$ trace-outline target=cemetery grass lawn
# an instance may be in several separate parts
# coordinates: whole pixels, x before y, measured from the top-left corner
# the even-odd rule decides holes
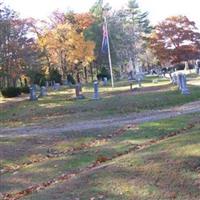
[[[86,144],[100,137],[107,137],[108,135],[116,130],[116,128],[108,127],[106,131],[99,129],[95,129],[84,131],[72,131],[64,133],[60,133],[58,136],[54,135],[42,136],[10,137],[4,137],[0,139],[0,153],[1,151],[0,158],[1,162],[0,163],[0,168],[7,166],[15,166],[20,163],[27,162],[41,156],[46,155],[53,150],[53,152],[56,151],[60,152],[70,150],[68,149],[80,147],[82,144]]]
[[[165,83],[163,86],[157,86],[151,87],[149,92],[147,87],[142,88],[144,92],[137,90],[134,92],[130,92],[128,88],[120,91],[113,90],[112,92],[110,88],[104,88],[100,94],[102,99],[95,101],[91,100],[92,94],[92,88],[83,88],[83,92],[87,98],[83,100],[71,100],[74,93],[73,89],[65,91],[63,89],[57,92],[51,91],[48,96],[33,102],[26,100],[24,101],[6,104],[7,103],[1,105],[0,120],[0,127],[16,127],[20,126],[33,125],[33,124],[45,126],[57,124],[63,124],[94,119],[111,118],[116,116],[120,116],[122,117],[132,113],[136,113],[143,112],[147,110],[153,110],[166,108],[180,105],[200,99],[200,87],[196,86],[190,86],[191,95],[185,96],[181,95],[176,87]],[[159,91],[154,89],[158,87]],[[146,83],[150,85],[150,82]]]
[[[30,195],[22,199],[40,200],[45,199],[61,199],[70,200],[78,198],[84,200],[93,198],[98,199],[128,200],[135,199],[141,200],[146,199],[190,199],[197,200],[200,194],[199,187],[200,176],[198,175],[200,162],[200,136],[199,132],[200,128],[199,122],[196,126],[175,137],[166,139],[141,150],[136,152],[132,152],[128,154],[107,162],[107,167],[85,173],[68,182],[61,182],[46,189]],[[2,175],[0,184],[1,192],[14,192],[22,190],[32,185],[42,183],[57,177],[64,173],[69,173],[76,172],[94,162],[99,158],[109,158],[124,152],[135,145],[144,143],[183,128],[192,123],[200,119],[200,113],[181,116],[171,119],[145,123],[137,126],[126,131],[121,135],[105,141],[99,140],[102,137],[110,135],[115,129],[98,130],[68,133],[64,133],[58,136],[47,137],[21,138],[6,138],[1,143],[1,149],[5,154],[1,160],[4,160],[4,166],[19,163],[25,160],[30,160],[40,156],[46,155],[47,151],[57,152],[64,151],[71,148],[80,146],[94,140],[100,141],[89,148],[75,151],[73,154],[67,154],[30,165],[22,168],[15,173],[9,173]],[[11,142],[13,149],[18,149],[19,156],[13,155],[14,151],[9,153],[4,152],[5,148],[9,149]],[[30,151],[27,150],[30,146]]]

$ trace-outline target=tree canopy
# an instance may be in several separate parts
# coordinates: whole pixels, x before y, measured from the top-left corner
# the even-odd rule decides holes
[[[170,61],[171,63],[175,63],[183,61],[186,61],[199,58],[198,57],[200,52],[200,34],[197,29],[194,22],[189,20],[186,16],[172,16],[157,25],[150,38],[150,45],[161,62],[164,63]]]
[[[17,13],[8,7],[0,3],[0,87],[16,86],[18,80],[22,77],[28,77],[30,81],[34,82],[33,74],[39,74],[48,78],[51,71],[57,70],[60,74],[63,81],[70,75],[78,78],[83,77],[86,82],[88,77],[92,79],[103,69],[108,70],[108,54],[101,51],[102,45],[104,17],[106,16],[108,25],[108,33],[112,60],[114,71],[119,71],[119,66],[123,65],[131,59],[134,65],[142,65],[148,67],[159,62],[162,64],[171,63],[175,63],[199,58],[200,50],[200,34],[193,21],[191,21],[185,16],[173,16],[168,18],[154,27],[152,27],[148,18],[148,13],[141,10],[136,0],[129,0],[127,5],[122,8],[114,11],[108,3],[104,5],[102,0],[97,0],[87,13],[76,13],[72,11],[61,12],[55,11],[46,21],[42,21],[30,18],[28,19],[21,19]],[[105,16],[105,10],[107,11]]]

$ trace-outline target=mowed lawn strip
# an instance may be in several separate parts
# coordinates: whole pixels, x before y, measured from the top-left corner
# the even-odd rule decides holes
[[[0,160],[1,158],[0,168],[5,168],[6,166],[10,167],[19,165],[23,163],[29,163],[29,162],[37,159],[44,158],[49,155],[53,155],[57,152],[67,152],[76,149],[80,148],[83,144],[89,144],[94,141],[99,141],[99,137],[108,137],[108,135],[116,131],[118,129],[110,127],[106,129],[107,131],[100,129],[95,129],[84,131],[73,131],[65,133],[62,133],[57,136],[56,135],[52,136],[39,136],[15,137],[1,138],[0,145]],[[99,144],[94,143],[95,146]]]
[[[23,198],[27,200],[56,199],[64,200],[78,199],[85,200],[89,199],[130,200],[153,200],[157,199],[168,200],[172,199],[185,200],[190,199],[195,200],[199,200],[200,192],[200,179],[199,175],[200,157],[200,133],[199,135],[200,125],[199,125],[183,134],[167,139],[137,152],[133,152],[113,160],[109,165],[87,173],[80,176],[70,182],[63,183],[50,188]]]
[[[173,119],[163,120],[156,122],[145,123],[127,131],[122,135],[118,137],[115,137],[109,140],[99,144],[91,148],[78,151],[70,155],[61,156],[57,158],[50,159],[43,162],[33,164],[25,168],[20,169],[17,173],[11,173],[3,175],[1,179],[1,187],[4,192],[8,192],[10,193],[22,190],[32,185],[47,181],[60,175],[67,172],[71,173],[87,166],[93,163],[100,158],[110,158],[124,152],[134,145],[141,144],[150,140],[155,139],[182,128],[186,127],[190,123],[194,123],[195,120],[198,120],[200,115],[198,114],[188,115],[184,116]],[[64,141],[56,143],[54,147],[51,144],[51,149],[58,150],[65,150],[65,148],[71,148],[73,143],[73,139],[70,142],[66,139],[66,146],[64,145]],[[99,132],[96,136],[98,140]],[[78,141],[75,137],[74,141]],[[83,143],[88,142],[83,140]],[[74,146],[78,145],[75,142]]]

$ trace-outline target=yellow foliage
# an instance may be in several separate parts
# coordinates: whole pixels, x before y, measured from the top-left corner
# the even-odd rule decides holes
[[[95,46],[94,42],[90,41],[86,41],[82,32],[79,33],[71,24],[65,23],[67,24],[59,24],[54,28],[45,32],[45,34],[39,38],[38,39],[38,43],[41,48],[46,50],[47,51],[52,63],[57,64],[55,65],[60,66],[64,59],[68,65],[68,70],[69,68],[69,64],[72,68],[74,64],[81,63],[82,63],[82,66],[86,66],[90,64],[94,59],[94,50]]]

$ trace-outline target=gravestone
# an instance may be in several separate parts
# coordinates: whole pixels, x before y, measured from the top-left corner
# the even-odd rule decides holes
[[[187,86],[186,77],[184,74],[180,73],[177,75],[177,81],[179,89],[183,95],[189,95],[190,94],[189,90]]]
[[[141,83],[141,79],[139,77],[137,80],[139,88],[142,87]]]
[[[199,74],[199,69],[197,65],[195,65],[195,73],[198,74]]]
[[[189,65],[187,61],[185,61],[185,66],[184,70],[189,70]]]
[[[93,83],[94,88],[94,92],[93,99],[95,100],[99,99],[99,94],[98,81],[94,81],[94,85]]]
[[[63,85],[68,86],[69,84],[68,80],[64,80],[63,83]]]
[[[49,86],[49,82],[47,80],[45,83],[46,88],[50,87]]]
[[[73,85],[69,80],[68,85],[70,87],[70,89]]]
[[[47,95],[47,92],[46,87],[42,86],[40,89],[40,93],[38,97],[42,97]]]
[[[54,83],[54,90],[59,90],[60,88],[60,83]]]
[[[180,91],[181,89],[181,85],[182,73],[178,73],[177,76],[177,85],[179,89]]]
[[[200,60],[197,60],[196,63],[195,67],[196,73],[196,74],[200,75]]]
[[[34,85],[30,87],[30,100],[33,101],[37,100],[36,91],[36,89]]]
[[[144,78],[144,74],[142,73],[137,73],[135,76],[135,80],[137,81],[139,89],[141,86],[142,88],[141,82]]]
[[[103,77],[103,86],[106,86],[108,81],[107,78],[108,77]]]
[[[190,94],[189,90],[187,86],[186,77],[184,74],[181,78],[181,93],[184,95],[189,95]]]
[[[172,82],[175,86],[177,83],[177,75],[174,73],[172,76]]]
[[[82,93],[82,88],[80,83],[76,84],[75,90],[76,98],[77,99],[84,99],[85,98]]]

